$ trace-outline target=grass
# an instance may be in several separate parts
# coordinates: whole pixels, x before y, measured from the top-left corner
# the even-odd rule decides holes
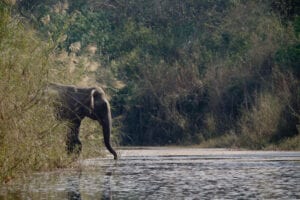
[[[285,139],[278,144],[278,149],[285,150],[295,150],[300,151],[300,134],[296,135],[296,136]]]
[[[239,148],[239,137],[234,133],[228,133],[216,138],[209,139],[205,141],[203,141],[200,145],[200,147],[205,148],[212,148],[210,147],[217,148]]]
[[[240,141],[242,146],[252,149],[260,149],[264,148],[269,144],[272,137],[277,133],[278,129],[278,125],[280,122],[280,118],[284,107],[284,103],[280,101],[278,97],[269,93],[262,93],[257,99],[255,105],[249,110],[244,111],[239,123],[239,128],[241,132],[241,137]]]

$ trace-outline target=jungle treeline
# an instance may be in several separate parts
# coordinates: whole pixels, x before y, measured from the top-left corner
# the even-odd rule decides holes
[[[187,1],[169,0],[137,1],[139,0],[63,1],[52,0],[40,1],[23,0],[15,5],[17,14],[30,22],[43,38],[58,43],[55,50],[61,54],[76,60],[71,63],[58,58],[58,70],[69,69],[68,78],[62,79],[61,82],[78,84],[84,77],[102,85],[110,95],[113,109],[115,131],[119,136],[120,145],[174,145],[205,144],[209,146],[242,147],[260,149],[275,145],[285,149],[299,148],[300,90],[299,84],[300,72],[300,50],[299,35],[300,29],[299,2],[295,0],[268,0],[227,0],[191,0]]]
[[[149,1],[129,0],[46,0],[42,1],[28,0],[0,0],[0,7],[0,124],[0,169],[0,180],[7,180],[16,169],[29,169],[36,170],[67,166],[64,153],[64,126],[59,125],[52,116],[51,107],[44,95],[44,87],[49,81],[84,86],[98,84],[109,94],[113,112],[114,141],[120,145],[200,145],[204,147],[226,147],[256,149],[300,149],[300,35],[299,0],[186,0],[153,0]],[[100,142],[91,146],[97,148],[101,145],[99,130],[96,126],[88,123],[82,129],[82,137],[90,141],[96,140]]]

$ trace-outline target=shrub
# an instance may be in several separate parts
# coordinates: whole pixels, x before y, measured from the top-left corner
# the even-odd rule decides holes
[[[241,119],[240,118],[239,126],[241,133],[241,144],[247,147],[256,149],[260,149],[264,147],[269,143],[271,139],[277,132],[281,114],[285,105],[280,102],[279,98],[269,93],[262,93],[257,98],[256,104],[249,110],[245,110]]]
[[[16,18],[10,17],[10,8],[5,5],[0,3],[0,68],[0,135],[1,139],[0,146],[0,182],[13,176],[17,173],[40,169],[47,169],[65,166],[66,162],[64,143],[64,136],[60,132],[65,131],[63,125],[59,125],[55,122],[50,105],[52,101],[43,98],[45,85],[50,67],[49,62],[50,49],[47,43],[43,43],[29,26],[24,25]]]

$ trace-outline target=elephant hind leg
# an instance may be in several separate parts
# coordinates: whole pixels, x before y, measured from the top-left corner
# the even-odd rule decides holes
[[[67,134],[66,143],[66,147],[68,154],[74,154],[79,155],[82,149],[82,144],[80,140],[79,139],[79,133],[80,121],[78,122],[74,122],[70,124],[70,127]]]

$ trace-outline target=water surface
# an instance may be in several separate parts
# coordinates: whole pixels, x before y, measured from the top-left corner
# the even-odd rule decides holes
[[[135,148],[119,150],[120,158],[117,162],[110,157],[91,159],[80,161],[80,167],[72,170],[63,170],[52,172],[34,174],[22,181],[16,181],[0,187],[0,199],[125,199],[248,199],[300,199],[300,152],[266,151],[241,151],[222,149],[175,148]]]

